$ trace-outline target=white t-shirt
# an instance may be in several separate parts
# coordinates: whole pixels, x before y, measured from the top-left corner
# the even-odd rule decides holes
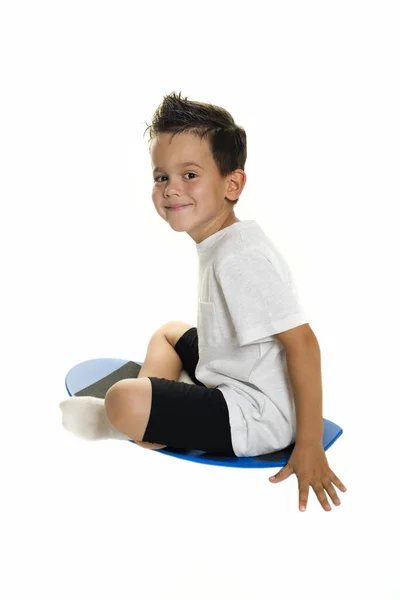
[[[236,456],[254,456],[282,449],[295,441],[296,421],[294,400],[287,368],[285,348],[273,335],[307,323],[308,319],[299,302],[294,281],[287,262],[261,228],[254,220],[244,220],[236,223],[212,235],[196,245],[199,261],[197,329],[198,327],[199,360],[195,373],[196,378],[209,388],[218,388],[223,394],[228,406],[233,448]]]

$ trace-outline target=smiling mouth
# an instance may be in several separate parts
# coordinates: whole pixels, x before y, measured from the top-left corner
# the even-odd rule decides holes
[[[175,207],[166,207],[166,209],[173,211],[178,211],[180,210],[188,207],[191,206],[190,204],[188,205],[182,205]]]

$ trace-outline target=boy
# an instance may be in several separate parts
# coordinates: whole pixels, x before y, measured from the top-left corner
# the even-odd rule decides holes
[[[90,397],[68,399],[60,405],[64,413],[63,423],[68,429],[87,438],[114,437],[133,440],[146,448],[157,449],[167,447],[200,449],[236,456],[255,456],[284,448],[297,440],[289,462],[272,481],[282,481],[295,472],[299,479],[300,509],[307,504],[309,484],[313,487],[323,507],[330,510],[324,487],[335,504],[341,504],[332,483],[345,492],[344,486],[329,468],[323,447],[322,391],[319,344],[298,301],[292,276],[286,261],[255,221],[240,221],[233,210],[246,183],[244,168],[247,156],[245,131],[235,123],[231,115],[220,107],[186,100],[174,93],[166,97],[154,115],[150,133],[150,149],[154,181],[152,198],[156,211],[174,231],[187,233],[195,242],[199,260],[198,328],[179,321],[168,322],[154,333],[149,343],[145,360],[137,379],[125,379],[112,386],[104,400]],[[188,373],[192,382],[181,380],[182,369]]]

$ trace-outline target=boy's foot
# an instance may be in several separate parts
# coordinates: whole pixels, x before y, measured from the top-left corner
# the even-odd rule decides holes
[[[59,406],[62,412],[62,423],[64,428],[78,436],[88,440],[113,439],[130,440],[131,438],[117,430],[109,421],[105,412],[104,403],[104,399],[90,396],[72,396],[61,402]]]

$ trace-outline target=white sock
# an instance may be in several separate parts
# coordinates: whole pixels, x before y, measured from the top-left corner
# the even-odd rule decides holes
[[[104,399],[90,396],[72,396],[61,402],[59,406],[62,412],[62,423],[64,428],[78,436],[89,440],[112,439],[130,440],[131,438],[118,430],[111,424],[106,414],[104,404]]]

